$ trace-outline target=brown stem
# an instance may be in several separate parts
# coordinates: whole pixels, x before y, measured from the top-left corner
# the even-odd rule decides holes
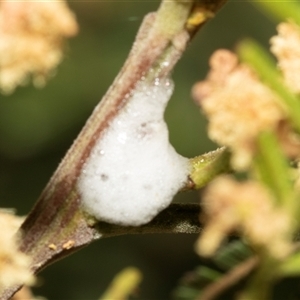
[[[258,265],[259,261],[258,257],[254,256],[252,257],[251,257],[234,268],[229,272],[215,282],[209,285],[201,294],[199,298],[196,299],[200,300],[212,300],[214,299],[227,289],[237,283],[250,273]]]
[[[199,204],[171,204],[169,207],[160,213],[150,222],[144,225],[138,227],[132,226],[121,226],[107,223],[103,222],[98,222],[95,227],[96,227],[97,231],[102,233],[104,237],[110,237],[119,235],[132,234],[166,233],[182,233],[191,234],[200,233],[202,227],[199,220],[200,208]]]
[[[115,116],[131,98],[125,97],[130,93],[142,76],[151,81],[151,76],[164,78],[170,72],[186,48],[187,44],[198,29],[211,18],[211,17],[227,0],[182,0],[170,1],[164,0],[156,13],[148,14],[143,21],[130,54],[119,74],[101,101],[97,106],[76,140],[67,153],[22,226],[21,250],[32,258],[32,271],[36,272],[56,260],[65,256],[99,238],[101,234],[100,225],[97,232],[94,220],[90,220],[81,209],[80,195],[76,187],[77,181],[84,163],[89,156],[96,141],[100,139],[104,131]],[[147,232],[147,226],[142,229],[127,228],[125,230],[113,225],[107,225],[106,230],[110,231],[109,235],[113,235],[112,231],[127,233],[141,230],[141,234]],[[14,287],[0,295],[0,299],[8,299],[19,287]],[[161,226],[155,232],[162,232],[168,229],[173,232],[166,222],[165,227]],[[170,66],[163,68],[159,66],[166,58]],[[177,210],[178,219],[181,212]]]
[[[167,208],[161,212],[149,223],[139,227],[128,226],[126,227],[102,222],[98,222],[88,228],[93,239],[87,239],[87,232],[78,230],[79,235],[69,236],[64,239],[60,237],[58,231],[53,235],[53,239],[45,242],[40,249],[49,252],[48,259],[45,264],[37,264],[33,265],[33,271],[37,272],[54,262],[78,250],[83,246],[86,245],[83,241],[89,243],[98,238],[105,238],[128,234],[140,234],[163,233],[180,233],[191,234],[200,233],[202,227],[199,220],[200,208],[198,204],[172,204]],[[13,294],[21,288],[21,284],[10,288],[3,292],[0,296],[0,300],[10,299]],[[33,253],[43,258],[44,252],[39,253]],[[82,238],[81,243],[77,243],[80,239],[80,234],[82,234]],[[87,228],[83,228],[85,231]]]

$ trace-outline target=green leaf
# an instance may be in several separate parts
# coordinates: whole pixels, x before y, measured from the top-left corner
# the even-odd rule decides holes
[[[201,291],[211,283],[219,279],[223,274],[215,269],[205,266],[200,266],[193,271],[186,274],[181,280],[178,286],[174,291],[173,298],[177,300],[185,300],[196,299]]]
[[[300,275],[300,252],[297,252],[282,263],[281,267],[279,268],[279,272],[284,276],[296,276]]]
[[[208,267],[203,266],[199,268],[198,267],[197,274],[198,276],[208,280],[210,281],[214,281],[218,279],[222,274],[219,272],[213,269]]]
[[[254,0],[256,1],[252,1],[253,5],[257,7],[268,15],[272,17],[277,21],[285,21],[288,19],[293,19],[299,26],[300,24],[300,6],[298,1],[280,1]]]
[[[232,242],[217,252],[214,258],[214,262],[221,268],[225,270],[229,270],[248,258],[253,254],[249,247],[240,240],[237,240]]]
[[[264,132],[259,135],[258,142],[258,152],[256,156],[255,165],[257,171],[260,178],[269,188],[274,194],[276,198],[279,205],[292,211],[294,210],[295,206],[295,195],[292,182],[290,178],[290,171],[288,163],[285,157],[280,148],[279,144],[275,135],[273,132]]]
[[[182,300],[201,299],[201,293],[211,284],[223,277],[226,272],[229,271],[239,264],[248,259],[252,254],[252,252],[248,246],[239,240],[236,240],[221,248],[211,262],[213,265],[212,267],[200,266],[193,271],[185,275],[182,279],[178,286],[175,290],[173,294],[173,298],[177,300]]]
[[[294,126],[299,133],[300,131],[300,99],[294,94],[283,84],[282,80],[281,75],[277,70],[275,66],[275,62],[262,46],[255,42],[251,40],[246,40],[240,44],[238,48],[238,53],[242,61],[246,63],[254,69],[264,83],[268,86],[279,96],[287,110],[287,112]]]

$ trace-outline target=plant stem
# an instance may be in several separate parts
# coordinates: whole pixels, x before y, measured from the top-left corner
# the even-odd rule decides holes
[[[57,230],[52,236],[52,239],[48,240],[46,238],[41,242],[42,246],[41,248],[36,247],[32,249],[32,255],[37,255],[40,260],[43,261],[44,255],[43,251],[51,252],[51,256],[48,256],[44,264],[40,263],[32,266],[32,271],[37,272],[56,261],[80,249],[94,240],[98,239],[130,234],[151,234],[155,233],[168,234],[174,234],[178,233],[193,234],[200,233],[202,226],[199,220],[200,208],[199,204],[172,204],[167,208],[161,212],[149,223],[138,227],[130,226],[122,226],[101,222],[94,222],[89,224],[90,236],[87,235],[85,224],[80,224],[80,228],[86,231],[78,231],[78,234],[72,237],[73,232],[73,228],[69,228],[71,234],[63,239]],[[20,286],[13,286],[0,294],[0,300],[8,300],[17,291],[22,287]],[[82,220],[77,216],[75,216],[75,222]],[[79,234],[83,235],[80,245],[80,238]],[[65,228],[60,228],[63,233]]]
[[[190,160],[192,166],[192,170],[189,177],[191,181],[184,189],[199,189],[203,187],[210,181],[215,178],[218,174],[229,172],[231,171],[230,162],[230,155],[229,151],[225,148],[220,148],[216,150],[196,157]]]
[[[89,156],[97,140],[101,139],[103,133],[111,121],[130,99],[126,97],[134,88],[143,76],[149,81],[154,73],[156,77],[163,78],[168,75],[184,51],[188,43],[198,29],[211,18],[214,13],[228,0],[205,0],[201,1],[191,0],[164,0],[156,13],[151,13],[146,16],[141,26],[132,49],[123,67],[106,94],[96,108],[79,135],[45,188],[33,209],[26,219],[21,229],[22,234],[20,249],[32,258],[32,271],[37,272],[59,258],[66,256],[97,239],[102,235],[101,228],[110,231],[109,235],[112,236],[123,230],[123,234],[135,231],[140,233],[153,232],[175,232],[181,229],[181,232],[193,230],[182,223],[176,230],[172,226],[180,219],[181,211],[190,216],[188,212],[182,208],[174,213],[175,223],[167,219],[164,225],[150,222],[149,224],[154,224],[151,230],[146,226],[141,229],[126,228],[121,230],[118,226],[102,224],[94,227],[95,221],[86,216],[81,207],[80,195],[76,187],[78,178],[85,162]],[[1,300],[10,298],[19,287],[13,287],[0,295]],[[159,63],[167,58],[169,63],[167,67],[162,68]],[[191,22],[190,16],[194,18],[197,13],[203,17]]]
[[[279,269],[278,271],[279,261],[275,260],[268,256],[260,256],[260,265],[258,269],[253,275],[253,277],[248,281],[246,289],[241,293],[240,300],[264,299],[271,299],[271,287],[274,283],[277,278],[278,280]]]
[[[256,156],[255,163],[254,165],[260,178],[269,188],[271,190],[277,201],[276,205],[284,209],[293,215],[297,212],[296,200],[296,196],[292,180],[290,178],[290,170],[288,162],[281,150],[278,142],[274,133],[267,131],[268,132],[263,132],[259,135],[257,144],[259,150]]]
[[[98,232],[102,233],[103,237],[111,237],[120,235],[131,234],[138,234],[161,233],[182,233],[191,234],[200,233],[202,227],[199,220],[200,208],[199,204],[171,204],[169,207],[160,213],[150,222],[144,225],[136,227],[134,226],[121,226],[113,224],[102,222],[98,222],[95,226]]]
[[[239,282],[249,274],[258,265],[259,261],[258,257],[253,256],[248,259],[235,267],[230,271],[226,274],[203,290],[198,300],[210,300],[214,299],[227,289],[231,287]]]

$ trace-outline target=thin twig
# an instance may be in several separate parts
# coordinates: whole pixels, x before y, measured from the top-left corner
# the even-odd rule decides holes
[[[81,208],[80,195],[76,187],[78,178],[85,162],[89,156],[97,140],[101,139],[103,133],[111,121],[130,99],[126,96],[131,92],[142,76],[156,76],[162,78],[168,75],[184,51],[187,45],[197,30],[213,16],[227,0],[164,0],[156,13],[149,14],[144,20],[133,47],[126,62],[108,91],[94,111],[76,140],[64,158],[22,226],[21,250],[32,258],[32,271],[37,272],[59,258],[66,256],[95,240],[99,238],[102,234],[112,236],[117,233],[121,234],[139,232],[163,232],[167,227],[169,232],[184,231],[190,228],[182,223],[159,227],[157,223],[148,223],[153,225],[151,230],[147,226],[140,229],[126,228],[126,230],[113,225],[98,224],[98,232]],[[19,287],[14,287],[0,294],[0,300],[9,299]],[[159,68],[160,62],[167,58],[170,66],[163,69]],[[178,210],[174,217],[180,219]],[[101,226],[105,233],[101,232]]]
[[[103,222],[96,222],[93,226],[89,227],[90,233],[94,238],[94,239],[87,242],[91,242],[96,239],[116,236],[130,234],[173,233],[173,234],[178,233],[193,234],[201,232],[202,227],[199,220],[200,208],[199,204],[172,204],[167,208],[161,212],[149,223],[139,227],[134,227],[132,226],[128,227],[111,224]],[[37,264],[33,266],[33,271],[37,272],[46,266],[56,261],[65,256],[77,251],[87,244],[77,244],[78,241],[71,238],[63,241],[59,240],[54,240],[50,243],[44,245],[44,248],[49,250],[53,255],[46,262],[46,264]],[[21,288],[21,285],[17,285],[9,288],[0,295],[0,300],[8,300],[17,291]]]
[[[138,234],[161,233],[178,233],[193,234],[200,233],[202,227],[199,220],[200,208],[199,204],[171,204],[168,208],[161,212],[150,222],[144,225],[138,227],[130,226],[121,226],[107,223],[103,222],[98,222],[95,227],[97,231],[103,234],[103,237],[108,237],[127,234]]]
[[[200,293],[202,294],[196,299],[201,300],[212,300],[214,299],[223,292],[244,278],[257,266],[259,262],[259,258],[256,256],[254,256],[241,263],[223,276],[218,280],[209,285],[208,287],[204,289],[204,291]]]

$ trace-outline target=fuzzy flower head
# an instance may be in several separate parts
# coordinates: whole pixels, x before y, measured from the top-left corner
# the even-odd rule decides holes
[[[282,73],[285,81],[287,85],[292,91],[296,93],[300,93],[300,27],[294,23],[290,22],[286,23],[280,23],[277,28],[278,31],[278,35],[273,37],[270,42],[271,42],[271,51],[276,57],[278,61],[278,66]]]
[[[207,219],[207,223],[197,243],[197,250],[199,254],[207,256],[212,255],[226,236],[233,231],[237,231],[243,234],[248,240],[251,245],[259,249],[265,249],[274,257],[280,258],[290,253],[292,246],[290,242],[290,234],[291,222],[287,214],[274,207],[273,200],[271,196],[265,188],[255,181],[238,182],[228,176],[223,176],[213,181],[208,187],[203,199],[203,208]]]
[[[196,84],[193,89],[193,95],[195,99],[201,106],[208,119],[209,123],[208,134],[210,138],[221,145],[229,147],[233,154],[232,161],[232,165],[235,169],[240,170],[246,169],[249,165],[255,149],[255,140],[260,132],[264,130],[268,130],[276,128],[280,120],[284,118],[284,112],[279,104],[279,100],[275,94],[267,87],[261,83],[249,67],[239,64],[235,54],[226,50],[218,50],[212,56],[210,60],[210,65],[211,69],[206,80]]]
[[[30,273],[29,268],[30,261],[29,257],[19,251],[15,234],[18,228],[21,224],[24,218],[20,218],[13,215],[4,211],[0,211],[0,226],[1,230],[0,237],[0,291],[9,286],[16,284],[32,284],[34,279],[32,274]]]
[[[62,49],[64,38],[75,35],[78,29],[74,16],[63,1],[48,1],[44,0],[34,1],[21,1],[3,0],[0,5],[0,89],[4,92],[8,93],[13,91],[16,86],[26,83],[31,75],[35,85],[43,85],[46,79],[53,71],[61,61],[63,56]]]

